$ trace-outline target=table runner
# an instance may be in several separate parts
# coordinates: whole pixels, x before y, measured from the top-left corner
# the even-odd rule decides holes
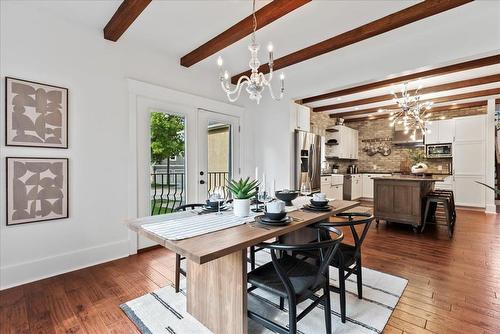
[[[148,231],[161,237],[170,240],[180,240],[232,227],[254,221],[255,213],[252,212],[249,217],[235,217],[233,211],[220,212],[222,214],[214,213],[198,215],[196,211],[188,211],[178,215],[177,213],[165,215],[160,221],[146,224],[141,227]]]
[[[180,240],[221,230],[254,221],[255,216],[263,213],[257,213],[251,212],[249,217],[236,217],[232,210],[224,211],[220,213],[199,214],[201,210],[191,210],[143,218],[145,224],[142,225],[142,228],[162,238],[170,240]],[[298,210],[305,204],[310,202],[310,197],[300,196],[291,202],[295,205],[284,208],[287,213]]]

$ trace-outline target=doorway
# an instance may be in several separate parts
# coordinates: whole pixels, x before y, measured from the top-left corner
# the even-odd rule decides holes
[[[225,196],[230,196],[226,189],[227,182],[235,175],[235,170],[239,173],[239,153],[235,149],[239,143],[239,121],[237,117],[222,114],[201,109],[197,109],[196,142],[186,146],[187,128],[187,116],[180,113],[176,113],[163,110],[151,109],[149,114],[150,152],[150,172],[149,215],[167,214],[173,212],[178,206],[190,203],[202,203],[214,192],[223,192]],[[198,166],[197,194],[189,193],[187,186],[188,166]],[[189,155],[187,151],[195,150],[199,153]]]
[[[137,119],[138,132],[137,141],[137,173],[138,177],[137,192],[137,213],[140,217],[153,215],[170,214],[180,205],[191,203],[204,203],[210,194],[217,189],[225,189],[227,180],[239,176],[240,170],[239,162],[240,156],[239,117],[201,109],[189,108],[141,99],[138,108],[144,112]],[[138,236],[138,249],[156,245],[151,240]]]

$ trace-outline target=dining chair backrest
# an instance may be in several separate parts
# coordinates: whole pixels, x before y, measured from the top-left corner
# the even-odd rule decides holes
[[[335,235],[335,236],[328,240],[311,242],[306,244],[291,244],[269,243],[262,243],[257,246],[263,248],[270,249],[272,262],[275,269],[289,295],[294,294],[292,284],[286,272],[280,264],[276,253],[277,251],[298,253],[305,252],[320,252],[320,260],[314,283],[307,290],[313,291],[322,281],[322,277],[327,273],[330,262],[332,261],[336,253],[343,238],[343,233],[337,229],[329,226],[319,227],[319,228]]]
[[[181,205],[177,207],[172,211],[176,212],[181,211],[192,210],[198,207],[203,207],[204,205],[205,204],[196,203],[192,203],[194,204],[189,204]]]
[[[349,212],[339,213],[334,217],[341,218],[346,218],[342,221],[326,222],[317,224],[317,227],[331,227],[335,228],[342,227],[349,227],[352,233],[355,244],[355,257],[358,258],[361,253],[361,247],[365,239],[372,221],[374,220],[374,216],[370,213]],[[364,225],[361,234],[359,234],[355,227]]]

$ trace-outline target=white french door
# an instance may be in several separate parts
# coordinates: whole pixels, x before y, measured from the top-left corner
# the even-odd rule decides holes
[[[210,111],[202,109],[198,109],[198,200],[203,203],[210,193],[214,192],[218,187],[226,191],[225,185],[227,180],[239,176],[240,172],[239,160],[240,160],[238,147],[240,143],[239,130],[239,118],[237,117]]]
[[[194,203],[202,203],[207,199],[208,193],[216,187],[224,185],[226,179],[239,175],[240,142],[239,133],[239,117],[224,114],[206,110],[187,107],[146,98],[138,98],[137,103],[136,130],[137,156],[137,215],[141,217],[160,214],[168,214],[181,204]],[[177,127],[175,133],[175,140],[183,142],[183,150],[175,156],[158,161],[154,161],[155,156],[151,146],[155,136],[154,123],[154,116],[163,116],[171,123],[175,123]],[[137,245],[138,249],[155,245],[152,241],[139,236]]]

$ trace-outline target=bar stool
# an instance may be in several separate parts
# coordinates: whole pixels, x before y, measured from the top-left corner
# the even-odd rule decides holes
[[[423,223],[421,228],[421,232],[423,232],[425,228],[426,224],[446,225],[448,229],[448,236],[451,240],[453,234],[454,226],[456,219],[456,214],[454,198],[453,192],[448,190],[436,190],[427,194],[424,198],[426,203],[425,204],[424,218]],[[436,214],[437,208],[441,205],[444,211],[445,215],[445,223],[439,223]]]

